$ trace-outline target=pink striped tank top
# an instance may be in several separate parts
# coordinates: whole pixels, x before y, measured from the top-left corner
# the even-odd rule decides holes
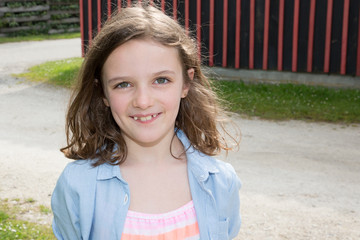
[[[191,200],[190,202],[178,209],[167,213],[157,214],[151,214],[141,213],[129,210],[126,218],[121,240],[165,240],[170,239],[193,240],[199,240],[200,238],[198,224],[196,219],[196,215],[193,203]]]

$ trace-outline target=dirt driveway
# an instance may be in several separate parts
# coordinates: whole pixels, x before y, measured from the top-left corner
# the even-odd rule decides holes
[[[230,153],[225,160],[232,163],[243,183],[240,193],[243,223],[238,239],[360,239],[360,125],[350,126],[320,123],[307,123],[299,121],[276,122],[244,119],[239,117],[233,117],[241,129],[243,136],[240,151],[236,153]],[[67,90],[42,84],[30,83],[10,76],[9,74],[24,71],[28,66],[45,61],[80,56],[80,39],[35,42],[0,44],[0,199],[34,199],[36,204],[49,206],[51,194],[58,176],[67,162],[58,150],[64,143],[64,116],[69,94]],[[23,216],[39,222],[37,212],[27,212]],[[51,216],[41,218],[44,223],[51,222]]]

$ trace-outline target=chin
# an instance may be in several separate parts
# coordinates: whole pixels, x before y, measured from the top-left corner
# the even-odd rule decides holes
[[[135,135],[131,136],[127,135],[128,140],[132,141],[140,145],[152,145],[158,143],[161,139],[162,138],[153,135],[153,134],[148,133],[143,135],[142,134],[138,134],[134,136]]]

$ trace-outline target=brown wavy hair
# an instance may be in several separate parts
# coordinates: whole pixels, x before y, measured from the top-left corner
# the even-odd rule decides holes
[[[92,42],[88,50],[78,76],[77,84],[74,90],[68,111],[66,121],[67,146],[61,149],[65,156],[72,159],[96,159],[94,166],[105,163],[120,164],[125,161],[127,154],[127,148],[120,129],[113,118],[110,110],[103,102],[104,94],[102,83],[101,74],[104,63],[113,50],[124,43],[133,39],[146,38],[154,40],[164,45],[174,47],[178,50],[183,67],[184,80],[190,87],[187,96],[181,100],[179,112],[175,124],[177,128],[182,130],[188,137],[193,147],[208,155],[217,155],[221,149],[228,150],[232,148],[225,142],[224,134],[218,130],[217,125],[224,126],[218,116],[224,116],[215,94],[208,80],[202,72],[196,42],[183,27],[156,7],[143,3],[134,7],[124,8],[108,20]],[[187,72],[189,68],[194,68],[194,80],[189,79]]]

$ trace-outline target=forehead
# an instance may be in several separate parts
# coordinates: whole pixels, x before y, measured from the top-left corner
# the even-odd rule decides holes
[[[108,79],[117,74],[128,75],[147,75],[156,72],[170,70],[175,72],[181,74],[183,69],[180,57],[179,51],[176,47],[166,46],[156,41],[148,39],[133,39],[117,47],[108,57],[103,66],[102,75],[104,79]]]

